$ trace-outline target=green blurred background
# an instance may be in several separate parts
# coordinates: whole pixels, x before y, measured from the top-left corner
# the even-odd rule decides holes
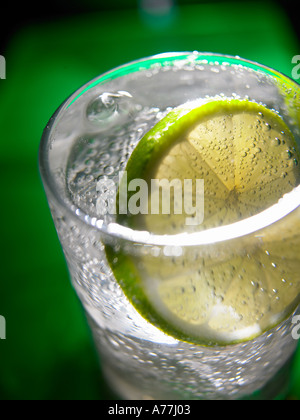
[[[40,6],[29,2],[2,10],[2,21],[0,31],[0,54],[6,58],[6,80],[0,80],[0,117],[1,247],[0,314],[6,318],[6,340],[0,340],[0,399],[108,399],[113,398],[105,383],[80,304],[69,282],[67,269],[51,218],[38,173],[37,154],[42,131],[51,115],[66,97],[83,84],[103,72],[126,62],[145,56],[168,51],[206,51],[237,55],[271,66],[290,76],[293,68],[292,57],[300,54],[299,37],[296,6],[293,2],[231,1],[114,0],[105,2],[100,0],[56,0]],[[300,357],[298,352],[293,369],[289,398],[300,399]]]

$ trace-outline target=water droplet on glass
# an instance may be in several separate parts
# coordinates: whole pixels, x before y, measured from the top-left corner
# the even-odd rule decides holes
[[[86,116],[88,120],[94,124],[101,125],[109,126],[112,124],[117,124],[121,122],[123,123],[125,118],[129,119],[133,118],[135,114],[138,109],[138,105],[134,101],[132,96],[129,92],[123,91],[118,91],[114,93],[109,92],[105,92],[95,98],[91,101],[87,107],[86,112]]]
[[[99,96],[90,103],[87,108],[87,114],[86,112],[87,117],[90,121],[95,122],[102,121],[110,117],[116,112],[115,95],[105,92]]]

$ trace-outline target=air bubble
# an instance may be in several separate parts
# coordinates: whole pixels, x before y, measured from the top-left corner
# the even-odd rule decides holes
[[[282,158],[285,160],[288,160],[292,158],[293,155],[291,151],[288,149],[289,150],[285,150],[282,154]]]
[[[114,168],[111,166],[109,166],[104,169],[104,173],[107,175],[112,175],[114,172]]]
[[[263,126],[263,127],[265,131],[270,131],[272,127],[271,126],[270,124],[265,122]]]
[[[277,267],[276,263],[272,262],[271,264],[273,268],[276,268]]]
[[[273,139],[271,143],[272,143],[273,146],[279,146],[281,144],[281,140],[277,137],[274,138],[276,139]]]

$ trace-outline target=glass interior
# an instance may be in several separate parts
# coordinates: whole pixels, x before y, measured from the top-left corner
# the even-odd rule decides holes
[[[117,176],[120,171],[125,169],[128,158],[143,134],[171,109],[187,101],[216,95],[250,99],[265,105],[270,109],[274,110],[283,118],[299,145],[299,85],[279,72],[241,58],[207,53],[187,52],[162,54],[124,65],[97,78],[81,88],[70,97],[53,116],[45,130],[40,149],[40,166],[45,185],[52,198],[66,208],[73,216],[98,229],[109,236],[122,238],[130,241],[160,245],[170,245],[175,242],[183,246],[208,244],[253,234],[294,212],[300,204],[300,191],[298,186],[269,208],[251,217],[226,226],[222,226],[198,232],[173,235],[155,235],[151,233],[140,232],[119,224],[114,215],[99,216],[95,210],[95,202],[98,195],[96,182],[102,177],[118,184]],[[101,143],[102,155],[95,158],[103,161],[102,172],[96,168],[85,168],[83,172],[74,174],[74,158],[88,149],[92,159],[95,137],[99,136]],[[81,187],[87,181],[86,198],[82,200]],[[127,127],[127,137],[124,143],[123,126]],[[117,145],[112,138],[121,138]],[[143,119],[139,116],[144,112]],[[188,74],[193,74],[192,80]]]

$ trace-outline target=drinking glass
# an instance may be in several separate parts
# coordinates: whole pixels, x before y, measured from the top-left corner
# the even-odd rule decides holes
[[[209,53],[184,52],[160,54],[123,65],[96,78],[71,95],[53,115],[43,133],[39,152],[40,172],[51,212],[67,263],[72,284],[81,301],[91,328],[102,366],[108,382],[121,399],[171,399],[175,400],[212,399],[275,398],[285,393],[288,382],[290,363],[298,342],[292,334],[299,301],[300,285],[300,261],[298,255],[300,240],[300,192],[299,183],[276,203],[260,213],[232,224],[198,232],[170,235],[160,235],[133,229],[119,223],[114,208],[121,173],[125,170],[128,159],[141,138],[172,109],[188,101],[211,97],[240,98],[261,103],[281,116],[299,144],[300,87],[293,80],[265,66],[241,58]],[[181,339],[163,330],[136,309],[135,300],[127,298],[107,259],[108,248],[118,260],[120,253],[149,261],[156,269],[156,276],[162,276],[165,268],[184,258],[186,270],[195,267],[195,261],[215,265],[238,258],[256,263],[258,252],[265,252],[265,263],[274,267],[274,282],[272,302],[272,318],[250,338],[244,337],[240,342],[208,344]],[[247,272],[242,281],[246,283],[244,300],[256,285],[247,284]],[[287,157],[287,164],[298,165],[297,158],[290,153]],[[284,283],[288,289],[278,297],[278,290]]]

